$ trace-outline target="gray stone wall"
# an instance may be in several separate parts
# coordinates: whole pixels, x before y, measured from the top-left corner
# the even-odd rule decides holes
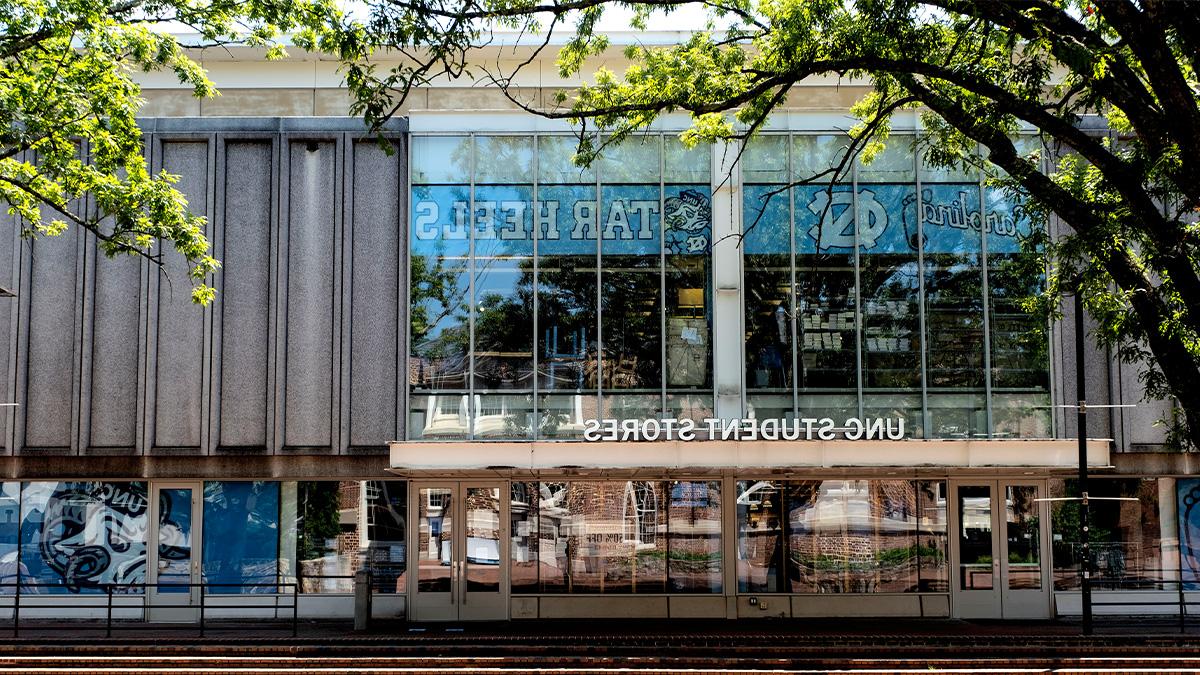
[[[374,138],[364,137],[361,120],[345,118],[145,119],[147,154],[153,169],[175,173],[193,211],[208,218],[207,233],[223,266],[215,279],[219,300],[206,310],[192,304],[186,265],[170,254],[163,269],[138,259],[103,260],[92,237],[73,229],[57,239],[22,240],[12,217],[0,216],[0,284],[19,290],[18,300],[0,300],[0,401],[20,403],[17,409],[0,409],[0,438],[5,455],[64,455],[145,456],[385,454],[387,441],[403,437],[401,360],[404,319],[406,154],[401,120],[388,133],[396,152],[388,155]]]

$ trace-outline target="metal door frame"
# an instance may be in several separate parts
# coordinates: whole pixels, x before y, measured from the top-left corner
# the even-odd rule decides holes
[[[191,513],[191,537],[190,583],[199,584],[202,578],[200,563],[201,559],[203,481],[155,481],[149,485],[150,523],[147,541],[147,567],[145,597],[148,607],[146,617],[147,621],[178,622],[199,622],[200,594],[204,591],[198,586],[191,587],[187,593],[160,593],[154,584],[158,583],[161,510],[160,489],[190,489],[192,494]]]
[[[1000,499],[1006,496],[1006,488],[1015,485],[1032,485],[1038,489],[1038,499],[1045,500],[1049,484],[1045,477],[1020,476],[957,478],[949,480],[950,506],[948,512],[950,529],[950,583],[952,616],[958,618],[1013,619],[1039,619],[1050,618],[1053,593],[1051,586],[1050,514],[1049,501],[1036,501],[1039,523],[1039,560],[1041,576],[1041,588],[1035,591],[1009,590],[1009,578],[1006,503]],[[960,588],[960,544],[961,516],[959,506],[960,487],[987,486],[990,492],[993,566],[993,598],[989,603],[978,596],[969,599],[964,594],[984,594],[988,591],[965,591]],[[1014,594],[1041,594],[1046,597],[1041,607],[1037,601],[1024,600],[1024,605]]]
[[[456,478],[445,480],[413,480],[409,486],[409,504],[410,522],[408,548],[409,571],[408,598],[411,619],[415,621],[444,621],[503,620],[509,617],[511,539],[509,531],[511,488],[508,481],[485,478],[477,480]],[[497,547],[499,555],[499,589],[497,593],[468,594],[466,587],[467,508],[466,497],[468,488],[496,488],[499,492],[499,538]],[[422,489],[441,488],[450,490],[450,505],[444,512],[451,518],[450,563],[450,592],[445,594],[419,591],[420,502]],[[478,597],[473,605],[470,598],[475,595],[494,595],[498,597],[491,613],[471,611],[480,605]],[[439,604],[432,597],[436,595],[446,596]]]

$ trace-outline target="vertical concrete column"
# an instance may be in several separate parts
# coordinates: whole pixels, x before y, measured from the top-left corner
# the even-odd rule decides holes
[[[354,631],[364,631],[369,628],[371,616],[371,594],[370,573],[366,570],[358,570],[355,575],[354,614]]]
[[[1157,480],[1158,494],[1160,533],[1160,556],[1162,571],[1162,581],[1174,581],[1179,580],[1179,572],[1177,568],[1180,562],[1179,551],[1179,522],[1176,486],[1176,479],[1172,477],[1161,477]]]
[[[743,317],[741,297],[742,273],[740,173],[737,163],[739,142],[726,142],[713,144],[711,184],[712,192],[712,229],[713,243],[712,260],[714,289],[713,308],[713,339],[714,381],[716,393],[715,417],[728,419],[742,417],[742,379],[744,370]]]

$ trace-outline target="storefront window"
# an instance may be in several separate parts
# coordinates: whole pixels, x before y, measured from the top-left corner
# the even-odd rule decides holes
[[[645,419],[662,415],[703,416],[711,412],[711,216],[708,153],[683,149],[675,138],[651,134],[608,148],[594,169],[582,170],[571,163],[576,139],[566,136],[478,136],[456,138],[418,137],[413,139],[411,290],[410,436],[423,439],[576,438],[582,433],[584,419],[602,417]]]
[[[146,482],[30,482],[23,485],[20,527],[20,561],[11,553],[5,554],[10,575],[15,571],[22,581],[22,593],[52,594],[59,593],[102,593],[106,584],[140,584],[145,582],[149,517]],[[3,497],[7,505],[16,495],[6,482]],[[126,588],[117,592],[142,593],[141,588]]]
[[[1045,276],[1035,246],[1033,223],[1017,200],[994,188],[981,193],[980,173],[972,168],[934,166],[919,161],[913,135],[894,134],[870,163],[851,162],[842,174],[834,175],[849,145],[845,137],[831,134],[765,134],[748,143],[741,160],[743,188],[743,254],[747,414],[756,418],[827,417],[904,417],[908,437],[1050,437],[1045,320],[1026,312],[1021,303],[1037,293]]]
[[[1122,501],[1094,499],[1089,502],[1089,546],[1092,552],[1094,569],[1093,587],[1102,589],[1159,588],[1161,581],[1176,579],[1179,558],[1176,538],[1179,534],[1175,518],[1160,518],[1160,507],[1173,508],[1175,503],[1174,478],[1131,478],[1117,479],[1092,477],[1087,485],[1090,497],[1130,498]],[[1079,588],[1081,559],[1079,501],[1055,501],[1052,506],[1054,590],[1071,590]],[[1051,497],[1077,497],[1079,492],[1076,480],[1055,480],[1050,483]],[[1184,528],[1184,514],[1182,510],[1179,515],[1179,528]],[[1188,481],[1179,480],[1181,495]]]
[[[281,536],[281,575],[300,584],[300,593],[352,593],[355,585],[354,575],[361,570],[370,570],[374,593],[404,593],[405,587],[406,553],[405,524],[407,484],[403,481],[322,481],[318,482],[281,483],[283,524],[294,523],[293,527],[285,527]],[[291,570],[296,570],[296,579],[291,578]]]
[[[831,480],[782,482],[746,481],[738,482],[739,592],[857,593],[946,592],[945,483],[936,481]]]
[[[720,481],[673,481],[668,483],[669,495],[667,532],[668,536],[668,579],[671,592],[694,593],[721,593],[723,588],[722,571],[722,506]]]
[[[715,481],[575,481],[511,484],[512,592],[517,593],[617,594],[678,593],[720,593],[722,589],[721,518],[720,483]]]
[[[20,482],[2,482],[0,486],[0,594],[16,593],[16,586],[20,581],[21,566],[19,562],[20,530],[21,517],[20,508]]]
[[[273,593],[277,590],[276,582],[279,574],[280,542],[280,483],[263,481],[210,481],[204,483],[203,534],[203,567],[204,583],[210,584],[209,592],[224,594]]]

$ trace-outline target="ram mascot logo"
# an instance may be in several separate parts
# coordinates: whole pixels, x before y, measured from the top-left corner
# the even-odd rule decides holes
[[[140,583],[145,579],[148,505],[143,485],[140,491],[127,484],[105,483],[64,483],[47,498],[40,536],[40,552],[44,564],[58,576],[68,591],[73,593],[111,583]]]
[[[665,201],[666,245],[669,252],[673,254],[703,254],[709,252],[711,233],[711,206],[709,198],[699,191],[687,189],[680,192],[678,196],[668,197]]]

